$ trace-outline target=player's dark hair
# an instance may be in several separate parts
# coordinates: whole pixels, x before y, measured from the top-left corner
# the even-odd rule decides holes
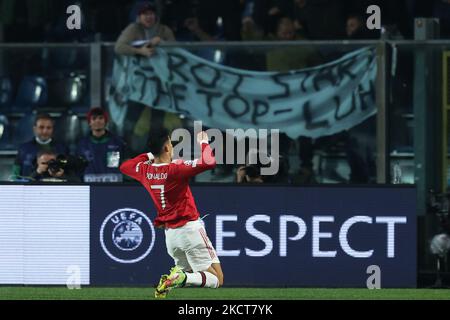
[[[156,132],[152,132],[150,133],[150,137],[148,141],[148,146],[149,150],[153,155],[157,156],[161,154],[164,145],[169,139],[169,131],[166,129],[161,129]]]

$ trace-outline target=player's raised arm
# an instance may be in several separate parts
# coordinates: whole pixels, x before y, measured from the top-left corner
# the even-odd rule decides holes
[[[122,163],[120,167],[120,171],[124,174],[129,176],[137,180],[140,180],[143,170],[142,171],[143,164],[154,159],[153,155],[149,152],[150,153],[145,153],[141,154],[134,158],[128,160]]]
[[[208,141],[208,135],[203,131],[197,135],[197,141],[201,146],[201,157],[198,159],[183,161],[178,159],[175,169],[178,175],[185,177],[191,177],[196,175],[202,172],[207,170],[212,169],[216,166],[216,160]]]

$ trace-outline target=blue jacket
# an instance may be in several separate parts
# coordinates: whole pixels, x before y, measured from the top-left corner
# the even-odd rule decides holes
[[[83,138],[78,142],[76,154],[85,158],[89,163],[84,172],[84,174],[110,174],[108,173],[120,174],[119,167],[120,163],[123,159],[124,155],[125,144],[122,139],[108,132],[104,136],[99,139],[90,135],[87,137]]]
[[[68,148],[64,144],[57,142],[53,141],[46,145],[41,145],[34,139],[19,146],[17,157],[15,161],[15,165],[21,169],[15,173],[21,176],[30,176],[34,169],[36,165],[36,157],[38,152],[42,150],[50,150],[58,154],[68,154]]]

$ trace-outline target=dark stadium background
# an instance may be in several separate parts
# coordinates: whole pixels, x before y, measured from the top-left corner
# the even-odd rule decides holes
[[[229,204],[245,201],[234,194],[251,187],[251,202],[261,196],[261,203],[280,207],[280,213],[295,196],[295,192],[317,192],[311,201],[326,201],[335,197],[334,193],[321,199],[319,189],[329,187],[337,193],[350,187],[362,192],[381,189],[396,195],[407,189],[416,195],[405,205],[414,218],[414,231],[407,236],[415,241],[401,245],[415,248],[414,254],[405,258],[404,270],[411,271],[409,263],[414,262],[416,288],[444,287],[450,284],[450,268],[448,262],[448,248],[440,255],[433,254],[429,246],[435,234],[450,234],[448,218],[448,188],[450,184],[449,146],[450,90],[450,2],[439,0],[360,1],[354,0],[155,0],[159,21],[173,31],[176,41],[160,44],[161,48],[183,48],[215,63],[240,69],[256,71],[283,71],[318,66],[337,60],[349,52],[368,47],[375,49],[378,72],[375,87],[376,114],[355,127],[331,136],[324,136],[311,140],[282,138],[282,173],[272,180],[264,180],[262,185],[237,185],[236,180],[237,165],[223,165],[194,179],[191,185],[221,193],[221,200]],[[55,137],[74,153],[79,140],[90,133],[85,114],[92,108],[99,106],[110,112],[114,60],[118,57],[114,50],[115,42],[124,28],[134,20],[141,1],[69,1],[47,0],[25,1],[0,0],[0,198],[4,200],[1,213],[13,225],[28,214],[13,208],[37,207],[25,194],[29,191],[37,194],[35,201],[56,198],[39,190],[46,185],[12,174],[19,146],[33,137],[33,120],[38,113],[49,113],[55,122]],[[108,129],[123,138],[127,146],[127,158],[143,152],[148,135],[162,126],[171,129],[182,126],[192,132],[193,120],[182,114],[164,112],[131,101],[123,122],[109,121]],[[45,298],[84,298],[62,288],[32,287],[33,279],[0,283],[0,299]],[[100,299],[102,294],[113,299],[152,297],[152,291],[145,291],[148,284],[133,280],[133,286],[122,293],[102,291],[86,294],[85,298]],[[89,186],[114,190],[111,197],[121,198],[119,188],[134,188],[138,185],[125,178],[121,183],[63,183],[68,186]],[[387,291],[381,298],[389,299],[439,297],[439,293],[416,291]],[[68,30],[66,7],[76,4],[82,9],[81,30]],[[295,36],[290,40],[277,38],[277,23],[286,16],[295,24]],[[381,30],[368,30],[365,23],[370,14],[365,11],[369,5],[378,5],[381,10]],[[292,289],[284,298],[298,299],[315,297],[332,299],[337,296],[326,291],[304,291]],[[24,241],[34,242],[20,233],[22,226],[0,235],[4,244],[13,235]],[[227,291],[214,297],[252,298],[251,292]],[[361,291],[342,292],[337,297],[377,299]],[[376,198],[382,208],[397,208],[396,197]],[[217,204],[198,195],[197,206],[210,210]],[[289,51],[288,55],[281,54],[273,65],[267,61],[276,49]],[[90,206],[109,207],[107,196],[96,204],[91,192]],[[339,209],[350,211],[356,198],[339,204]],[[0,254],[0,274],[12,262]],[[336,282],[331,271],[319,283]],[[267,190],[276,190],[277,197],[268,201]],[[275,209],[266,207],[275,222],[278,217]],[[402,261],[395,261],[396,272],[402,274]],[[272,298],[272,293],[258,293],[257,298]],[[252,214],[252,203],[246,203],[246,214]],[[304,203],[293,205],[300,212],[305,209]],[[0,250],[11,254],[11,249],[0,244]],[[349,30],[349,24],[359,22],[359,28]],[[289,198],[278,191],[289,188]],[[14,194],[10,186],[24,187]],[[186,291],[198,298],[206,298],[196,292]],[[95,211],[84,212],[94,220]],[[397,215],[387,209],[381,215]],[[92,272],[97,257],[90,259]],[[183,293],[176,293],[173,297],[183,299]],[[311,163],[305,167],[306,152]],[[262,243],[253,238],[255,248]],[[104,286],[110,284],[103,273]],[[39,203],[45,213],[45,201]],[[296,54],[301,61],[292,62]],[[130,280],[126,270],[122,276]],[[364,215],[368,212],[352,213]]]

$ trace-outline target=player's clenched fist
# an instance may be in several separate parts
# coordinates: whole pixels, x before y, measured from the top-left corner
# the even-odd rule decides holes
[[[201,131],[203,132],[198,133],[197,137],[197,141],[200,145],[201,141],[209,141],[208,138],[208,136],[206,132],[205,131]]]

